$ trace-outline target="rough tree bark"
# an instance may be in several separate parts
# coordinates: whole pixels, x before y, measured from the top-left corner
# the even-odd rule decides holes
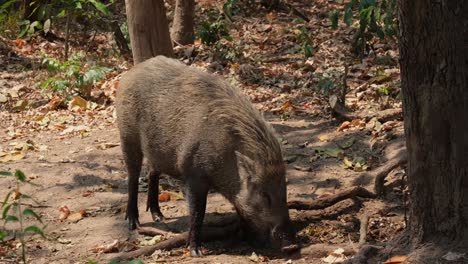
[[[175,9],[174,19],[171,31],[171,37],[175,42],[183,45],[192,44],[194,43],[194,14],[195,0],[177,0],[176,4]]]
[[[399,0],[401,72],[401,81],[403,96],[404,120],[408,154],[408,179],[410,191],[410,217],[408,229],[412,245],[431,242],[437,245],[445,245],[449,244],[468,245],[468,136],[467,132],[468,126],[468,1],[450,0],[429,1],[425,0]]]
[[[157,55],[173,56],[173,50],[172,43],[170,38],[168,24],[163,0],[125,0],[128,25],[134,61],[134,65]]]

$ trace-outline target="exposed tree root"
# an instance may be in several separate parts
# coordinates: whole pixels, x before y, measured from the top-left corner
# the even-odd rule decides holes
[[[374,188],[374,192],[376,196],[380,197],[384,192],[384,185],[385,179],[390,172],[397,167],[407,163],[407,159],[406,154],[405,154],[389,161],[384,165],[380,167],[373,173],[375,178]]]
[[[331,196],[326,197],[322,198],[312,201],[308,202],[302,201],[292,201],[288,202],[288,209],[307,210],[317,210],[326,208],[346,199],[357,197],[366,198],[375,198],[375,194],[362,187],[354,187],[344,191]]]
[[[391,171],[397,167],[406,163],[407,162],[406,155],[401,155],[396,158],[391,160],[384,165],[380,167],[372,173],[367,174],[375,179],[374,188],[374,192],[372,192],[363,187],[358,186],[345,190],[334,195],[329,196],[311,201],[303,201],[293,200],[288,202],[288,209],[305,210],[318,210],[327,208],[335,204],[344,200],[357,197],[364,198],[376,198],[381,196],[384,192],[384,182],[386,177]]]
[[[359,247],[361,247],[366,243],[367,237],[368,224],[369,216],[368,214],[363,214],[360,219],[360,234],[359,243]]]
[[[381,247],[367,245],[362,247],[359,251],[353,258],[347,260],[342,264],[365,264],[372,263],[368,261],[372,256],[376,255]]]
[[[301,201],[292,201],[288,202],[288,209],[307,210],[318,210],[327,208],[347,199],[359,197],[364,198],[375,198],[383,193],[384,180],[390,171],[406,162],[406,156],[401,156],[390,161],[385,165],[377,169],[374,173],[375,180],[374,193],[362,187],[354,187],[336,194],[309,202]],[[134,251],[123,253],[116,257],[117,260],[125,260],[134,259],[143,256],[147,256],[152,254],[157,250],[168,250],[186,245],[188,240],[188,232],[177,234],[151,227],[139,227],[138,232],[145,235],[162,235],[170,238],[164,241],[158,243],[152,246],[144,247]],[[205,242],[210,241],[224,239],[233,235],[240,225],[234,223],[237,219],[226,219],[220,223],[203,228],[202,240]],[[371,246],[363,246],[357,255],[353,258],[352,264],[367,263],[363,261],[376,253],[378,248]],[[365,215],[361,220],[361,232],[359,244],[361,246],[365,243],[366,239],[368,215]]]
[[[373,118],[377,118],[382,123],[387,121],[394,120],[402,120],[403,116],[402,109],[389,109],[373,112],[365,111],[358,113],[353,112],[349,111],[339,99],[337,95],[333,95],[329,97],[329,104],[335,114],[347,120],[351,120],[358,119],[368,121]]]
[[[158,243],[152,246],[143,247],[134,251],[123,253],[113,259],[118,261],[125,260],[129,260],[137,258],[141,256],[148,256],[152,254],[157,250],[168,250],[186,245],[188,240],[189,232],[185,232],[174,236],[164,241]],[[206,242],[211,241],[225,239],[226,237],[230,237],[234,234],[238,227],[239,226],[231,226],[227,227],[204,227],[202,231],[202,241]]]

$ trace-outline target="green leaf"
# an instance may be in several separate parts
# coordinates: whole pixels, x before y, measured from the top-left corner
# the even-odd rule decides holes
[[[0,175],[5,176],[13,176],[13,174],[11,172],[7,171],[0,171]]]
[[[21,194],[21,198],[26,199],[31,199],[31,196],[25,194]]]
[[[8,201],[10,197],[13,192],[14,191],[11,191],[6,194],[8,195],[6,195],[1,207],[3,209],[6,204],[7,206]]]
[[[36,226],[29,226],[24,229],[24,232],[29,232],[37,234],[43,237],[44,237],[44,235],[43,230],[42,230]]]
[[[7,215],[9,211],[13,205],[14,204],[8,204],[3,210],[2,215],[2,219],[6,219]]]
[[[38,215],[32,210],[28,208],[27,210],[26,208],[23,212],[23,215],[27,216],[31,216],[35,218],[37,218],[35,219],[42,223],[42,220],[40,216]]]
[[[140,260],[133,260],[129,261],[124,263],[125,264],[144,264],[144,262]]]
[[[19,181],[24,182],[26,181],[26,177],[24,173],[25,172],[23,172],[20,170],[16,170],[15,175],[15,176]]]
[[[66,10],[65,9],[61,10],[57,15],[57,18],[65,17],[66,13]]]
[[[9,216],[6,216],[4,220],[6,225],[7,221],[8,222],[14,221],[17,222],[19,221],[18,217],[11,215],[7,215]]]
[[[0,241],[3,241],[4,239],[8,234],[5,230],[0,230]]]
[[[352,7],[351,3],[350,3],[346,5],[344,11],[344,21],[348,27],[349,26],[350,26],[352,22],[352,18],[353,16],[352,11]]]
[[[330,12],[329,17],[331,21],[332,25],[332,29],[336,30],[338,28],[339,12],[336,10],[332,12]]]
[[[306,43],[305,43],[303,47],[304,52],[304,56],[307,58],[312,57],[313,55],[313,48],[310,44]]]
[[[90,3],[99,11],[105,15],[108,16],[110,15],[110,13],[107,7],[102,3],[96,0],[89,0]]]
[[[47,19],[44,23],[43,29],[46,34],[50,31],[51,20],[49,19]]]

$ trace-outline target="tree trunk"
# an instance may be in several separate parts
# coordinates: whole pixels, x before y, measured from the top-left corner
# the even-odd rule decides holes
[[[175,42],[183,45],[192,44],[194,43],[194,14],[195,0],[177,0],[176,4],[173,24],[171,32],[171,37]]]
[[[466,243],[468,239],[468,124],[468,1],[448,0],[431,1],[423,0],[399,0],[401,71],[401,81],[403,96],[404,120],[408,154],[408,179],[410,191],[410,209],[409,232],[413,246],[422,243],[432,242],[439,245],[443,243]]]
[[[128,25],[134,62],[136,64],[158,55],[164,55],[169,57],[173,57],[173,52],[172,43],[170,38],[168,24],[163,0],[125,0]]]

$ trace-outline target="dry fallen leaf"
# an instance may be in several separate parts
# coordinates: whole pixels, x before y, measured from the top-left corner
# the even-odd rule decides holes
[[[160,201],[158,202],[166,202],[170,200],[170,194],[167,192],[161,192],[163,193],[159,194],[158,200]]]
[[[96,253],[110,253],[117,252],[119,251],[119,247],[121,243],[117,240],[115,240],[111,243],[106,245],[101,245],[93,247],[95,248],[90,249],[91,252]]]
[[[79,96],[73,96],[72,102],[71,100],[69,104],[69,109],[72,110],[78,109],[85,110],[87,109],[87,105],[88,103],[86,100]]]
[[[59,208],[59,210],[61,213],[59,217],[60,222],[61,221],[65,221],[63,220],[67,219],[70,214],[70,211],[68,207],[67,206],[63,206]]]
[[[86,210],[83,209],[79,211],[80,212],[74,213],[69,215],[67,219],[73,222],[79,221],[79,220],[83,219],[86,215]]]
[[[15,161],[23,159],[26,157],[27,150],[24,149],[20,151],[14,151],[6,154],[2,156],[1,160],[0,158],[0,163],[3,163],[11,161]]]
[[[337,130],[338,131],[343,131],[345,129],[350,127],[351,123],[352,122],[346,121],[342,123]]]
[[[347,259],[345,255],[342,253],[344,253],[344,249],[340,248],[338,248],[327,256],[327,257],[321,259],[323,262],[328,263],[340,263]]]
[[[319,134],[318,139],[323,142],[328,142],[330,140],[328,135],[324,134],[320,135]]]
[[[367,123],[362,120],[358,119],[355,119],[351,121],[351,125],[355,127],[365,127],[366,124]]]
[[[78,126],[71,126],[64,130],[60,135],[65,135],[70,133],[81,132],[86,132],[90,131],[90,128],[88,126],[80,125]]]
[[[118,143],[102,143],[98,145],[97,144],[97,148],[103,150],[115,147],[121,145]]]
[[[408,257],[406,256],[395,256],[387,260],[384,264],[398,264],[403,262],[407,260]]]
[[[89,190],[86,191],[86,192],[82,194],[82,197],[90,197],[94,196],[94,192]]]

